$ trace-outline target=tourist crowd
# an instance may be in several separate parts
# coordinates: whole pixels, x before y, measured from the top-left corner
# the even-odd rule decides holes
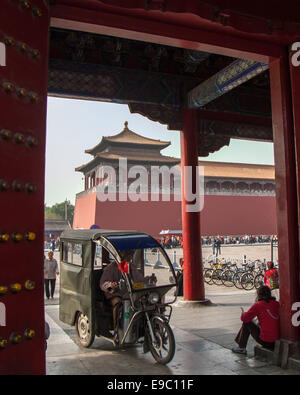
[[[241,236],[202,236],[202,245],[212,246],[217,240],[221,245],[234,244],[247,244],[266,243],[270,243],[273,239],[273,242],[277,242],[277,235],[261,235],[257,236],[249,235],[245,235]],[[183,244],[182,235],[164,235],[159,240],[164,248],[180,248]]]

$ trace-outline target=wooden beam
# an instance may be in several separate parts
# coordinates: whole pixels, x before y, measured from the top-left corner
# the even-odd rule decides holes
[[[253,60],[268,63],[273,59],[279,57],[282,52],[281,46],[265,40],[253,40],[253,34],[247,37],[243,37],[239,34],[234,35],[233,32],[209,30],[200,18],[198,26],[192,26],[188,22],[184,24],[172,21],[170,16],[162,15],[160,19],[152,14],[148,13],[140,14],[117,9],[112,10],[98,3],[88,9],[86,1],[78,2],[76,7],[70,5],[66,5],[67,1],[64,0],[64,5],[58,3],[51,6],[51,26],[56,27],[102,34],[148,42],[173,46],[181,48],[186,48],[238,58]],[[220,30],[223,26],[217,25]]]
[[[200,119],[209,120],[221,121],[242,124],[251,124],[261,126],[272,127],[272,118],[262,117],[245,114],[230,112],[215,111],[198,109],[198,114]]]

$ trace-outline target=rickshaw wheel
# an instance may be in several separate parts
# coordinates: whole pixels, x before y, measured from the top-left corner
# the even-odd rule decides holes
[[[87,316],[81,313],[78,313],[76,321],[76,331],[78,339],[81,345],[86,348],[90,347],[93,343],[95,338],[95,332]]]
[[[173,358],[175,353],[175,340],[173,332],[171,328],[167,322],[153,318],[153,327],[154,335],[156,340],[156,344],[152,343],[150,335],[148,334],[150,352],[156,361],[161,364],[166,364],[170,362]]]

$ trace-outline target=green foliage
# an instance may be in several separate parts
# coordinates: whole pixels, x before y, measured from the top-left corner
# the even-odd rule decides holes
[[[67,203],[67,218],[71,225],[72,225],[73,221],[74,211],[74,206],[69,202],[71,201],[66,201],[68,202],[57,203],[50,207],[45,206],[45,218],[48,219],[53,219],[64,220],[65,218],[65,207]]]

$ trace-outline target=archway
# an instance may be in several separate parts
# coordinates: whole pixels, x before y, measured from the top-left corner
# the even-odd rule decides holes
[[[120,1],[85,1],[61,0],[54,4],[38,0],[33,2],[5,0],[0,18],[2,39],[6,46],[7,64],[2,70],[0,102],[2,110],[1,138],[3,143],[1,159],[4,179],[1,183],[3,228],[1,235],[2,260],[8,264],[2,281],[7,285],[16,282],[22,286],[17,294],[8,289],[3,298],[7,315],[7,326],[1,328],[2,337],[9,338],[13,332],[22,333],[29,328],[37,330],[34,342],[22,342],[16,347],[7,347],[0,355],[5,373],[45,373],[42,304],[43,206],[46,104],[47,92],[49,27],[137,40],[153,44],[149,51],[152,71],[158,67],[157,56],[163,56],[163,51],[155,52],[156,46],[169,46],[184,50],[195,61],[194,50],[238,60],[247,59],[244,63],[229,62],[203,81],[191,86],[185,83],[184,96],[174,78],[168,78],[171,94],[166,96],[159,88],[159,82],[153,78],[148,80],[148,87],[157,86],[155,92],[149,89],[142,92],[163,94],[158,99],[148,97],[146,113],[157,120],[163,118],[168,125],[170,120],[174,129],[182,130],[182,157],[184,165],[196,166],[198,154],[217,149],[228,143],[231,137],[232,123],[240,125],[234,131],[237,137],[258,138],[257,126],[263,139],[272,138],[270,119],[252,118],[241,113],[216,115],[215,108],[202,109],[221,94],[210,88],[226,67],[240,65],[246,73],[237,73],[228,81],[221,78],[224,96],[232,95],[237,86],[266,69],[269,65],[276,178],[277,213],[279,242],[279,260],[281,267],[281,332],[282,338],[294,342],[299,341],[299,329],[291,324],[291,305],[299,299],[299,252],[298,243],[299,201],[298,186],[299,120],[296,109],[299,104],[299,70],[290,63],[288,47],[292,38],[296,40],[299,29],[298,21],[292,18],[296,1],[288,8],[285,26],[279,26],[274,22],[278,16],[273,7],[270,24],[260,17],[269,15],[270,10],[236,4],[228,11],[221,2],[211,5],[190,1],[185,9],[176,1],[171,5],[163,1],[134,1],[125,6]],[[183,209],[185,243],[186,281],[190,288],[187,299],[203,299],[205,295],[191,280],[192,273],[201,280],[200,270],[195,267],[202,255],[190,236],[197,234],[199,227],[199,213],[189,213]],[[102,96],[115,82],[102,69]],[[137,111],[142,111],[136,102],[141,92],[136,91],[135,99],[121,95],[118,99],[128,103]],[[56,64],[61,78],[70,68]],[[80,60],[82,45],[90,45],[81,41],[74,60]],[[50,62],[50,87],[55,70]],[[35,286],[25,288],[28,280],[34,282]],[[122,55],[117,46],[115,61]],[[67,81],[63,79],[59,82],[64,90]],[[283,5],[278,5],[277,12],[283,12]],[[196,62],[204,61],[204,56],[196,58]],[[214,133],[221,126],[224,133]],[[70,90],[65,95],[76,95]],[[12,271],[10,262],[16,262]],[[240,127],[250,123],[253,127]],[[98,91],[94,99],[99,99]],[[82,83],[81,77],[76,83]]]

